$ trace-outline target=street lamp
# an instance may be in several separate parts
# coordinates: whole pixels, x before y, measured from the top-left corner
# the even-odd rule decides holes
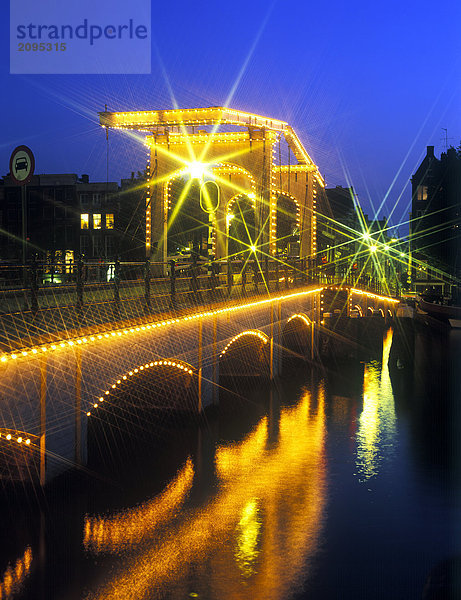
[[[188,171],[192,179],[197,179],[202,180],[206,171],[206,165],[203,163],[196,161],[195,161],[188,164]]]

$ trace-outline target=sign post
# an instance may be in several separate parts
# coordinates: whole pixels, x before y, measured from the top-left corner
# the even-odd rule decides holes
[[[24,270],[24,277],[25,279],[26,249],[27,227],[27,212],[26,185],[30,180],[34,173],[35,165],[35,159],[33,153],[27,146],[21,145],[14,149],[10,158],[10,177],[16,185],[21,186],[22,225],[22,262]]]

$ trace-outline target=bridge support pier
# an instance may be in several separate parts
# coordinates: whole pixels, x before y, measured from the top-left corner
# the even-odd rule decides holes
[[[198,413],[200,414],[202,411],[202,354],[203,346],[202,342],[203,334],[203,321],[200,317],[198,327]]]
[[[76,368],[75,391],[75,463],[80,466],[82,462],[82,408],[81,401],[82,399],[81,394],[82,372],[82,360],[80,348],[76,348]]]
[[[46,411],[47,389],[47,360],[45,356],[42,356],[40,363],[40,439],[39,443],[40,461],[40,470],[39,468],[40,485],[44,487],[46,480]]]
[[[272,302],[270,305],[270,364],[270,380],[272,381],[274,378],[274,370],[277,374],[277,365],[274,365],[274,305]]]
[[[214,315],[213,320],[213,334],[212,357],[212,383],[213,387],[212,392],[212,402],[215,406],[218,402],[218,380],[217,357],[217,317],[218,316]]]

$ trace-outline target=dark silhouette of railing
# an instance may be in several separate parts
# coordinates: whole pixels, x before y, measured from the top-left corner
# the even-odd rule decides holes
[[[231,260],[207,262],[195,260],[186,262],[171,259],[168,263],[150,262],[129,262],[100,260],[52,263],[33,261],[26,265],[0,265],[0,314],[72,306],[79,308],[94,304],[110,303],[116,306],[129,302],[142,302],[147,311],[155,308],[155,300],[165,299],[169,307],[174,308],[207,303],[228,298],[242,297],[292,289],[310,284],[358,286],[379,294],[395,295],[398,291],[388,286],[385,281],[378,281],[366,275],[358,276],[352,271],[345,275],[334,275],[327,269],[309,268],[305,259],[271,260],[266,257],[260,259],[255,257],[247,260]]]
[[[249,260],[232,260],[209,262],[195,260],[187,262],[172,260],[167,263],[152,262],[96,261],[59,262],[54,263],[33,261],[26,265],[0,265],[0,351],[12,351],[77,335],[100,333],[118,327],[141,325],[150,317],[183,314],[189,310],[225,302],[236,303],[244,299],[265,296],[269,293],[281,294],[293,289],[314,285],[324,286],[341,284],[364,288],[374,292],[391,295],[394,290],[388,290],[380,283],[364,277],[354,277],[352,273],[344,277],[334,276],[316,268],[309,268],[306,260],[275,260],[252,255]]]

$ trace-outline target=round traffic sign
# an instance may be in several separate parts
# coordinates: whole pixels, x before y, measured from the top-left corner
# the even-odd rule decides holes
[[[29,182],[34,172],[35,165],[35,161],[33,153],[27,146],[21,145],[14,149],[11,155],[10,162],[10,175],[16,185],[24,185]]]

